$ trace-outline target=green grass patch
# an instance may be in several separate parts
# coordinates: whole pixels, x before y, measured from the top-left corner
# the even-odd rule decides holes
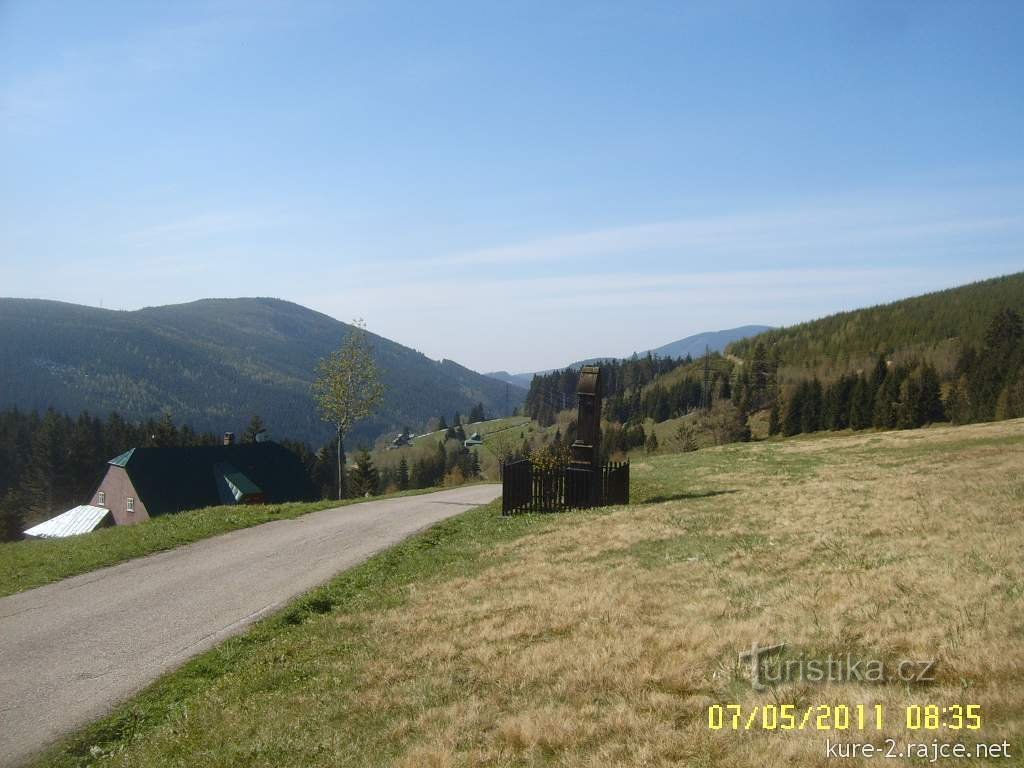
[[[117,526],[98,530],[88,534],[60,539],[29,540],[0,544],[0,597],[156,552],[167,550],[220,534],[277,520],[292,519],[312,512],[376,500],[433,492],[440,489],[430,488],[363,499],[331,500],[265,505],[218,506],[162,516],[132,526]]]

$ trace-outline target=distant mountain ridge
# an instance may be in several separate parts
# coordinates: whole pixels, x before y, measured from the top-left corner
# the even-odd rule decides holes
[[[254,413],[265,419],[272,436],[297,438],[319,444],[331,431],[316,415],[309,389],[317,362],[339,346],[352,326],[297,304],[272,298],[207,299],[189,303],[122,312],[44,300],[0,298],[0,406],[104,414],[115,411],[132,420],[159,416],[166,408],[178,423],[187,423],[199,430],[239,430]],[[356,428],[350,441],[369,441],[385,430],[422,426],[430,417],[468,411],[476,402],[483,402],[488,413],[502,414],[521,403],[526,392],[447,360],[436,361],[386,338],[370,334],[386,390],[380,413]]]
[[[663,357],[671,357],[682,358],[688,355],[696,357],[704,354],[706,347],[712,352],[723,352],[728,344],[772,330],[772,326],[762,325],[746,325],[734,328],[716,331],[698,333],[666,344],[651,350],[650,353]]]
[[[641,356],[651,353],[660,357],[684,358],[688,355],[695,357],[704,354],[706,348],[713,352],[723,352],[728,344],[755,335],[772,330],[772,326],[762,325],[747,325],[718,331],[703,332],[679,339],[653,349],[635,353]],[[528,388],[534,375],[550,374],[555,368],[542,371],[513,374],[506,371],[489,372],[486,375],[514,385]],[[571,363],[559,370],[567,368],[577,368],[603,360],[624,359],[609,356],[591,358]]]

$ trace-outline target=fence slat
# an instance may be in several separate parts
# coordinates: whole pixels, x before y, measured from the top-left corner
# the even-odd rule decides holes
[[[626,504],[629,500],[629,462],[610,462],[602,465],[598,472],[566,466],[543,469],[534,467],[528,459],[500,464],[500,475],[503,484],[502,495],[502,514],[507,515],[519,512],[555,512],[560,510],[586,508],[595,505]]]

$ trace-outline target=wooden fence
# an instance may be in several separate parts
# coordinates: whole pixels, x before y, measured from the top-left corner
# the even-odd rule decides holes
[[[501,465],[501,473],[503,486],[502,503],[503,515],[519,512],[552,512],[597,506],[629,503],[629,462],[613,462],[604,464],[598,472],[563,466],[545,469],[534,466],[529,460],[524,459]]]

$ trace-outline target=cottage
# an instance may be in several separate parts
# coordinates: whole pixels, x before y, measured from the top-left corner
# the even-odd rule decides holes
[[[227,440],[222,446],[134,448],[110,460],[106,474],[89,503],[93,506],[109,510],[116,525],[133,524],[161,515],[210,506],[233,504],[275,503],[317,499],[317,493],[299,457],[279,444],[269,441],[236,445]]]

